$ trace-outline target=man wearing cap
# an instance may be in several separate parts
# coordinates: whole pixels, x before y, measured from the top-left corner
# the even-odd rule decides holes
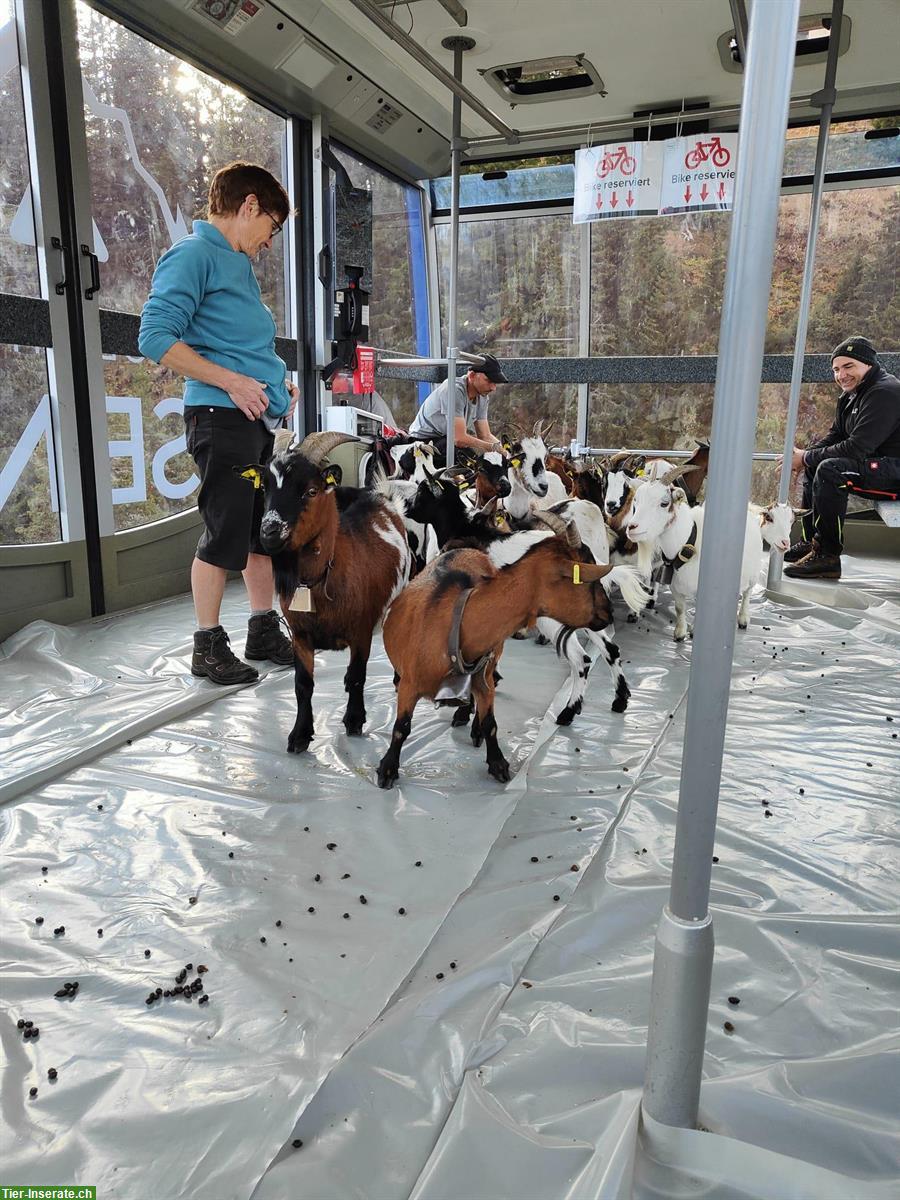
[[[499,449],[500,443],[490,430],[488,415],[489,398],[498,384],[508,382],[499,362],[492,354],[481,354],[482,366],[470,365],[467,374],[454,381],[454,438],[456,447],[467,446],[481,452]],[[450,392],[450,380],[444,380],[422,403],[409,429],[410,434],[423,439],[446,439],[448,404]],[[474,415],[474,436],[468,432],[469,419]]]
[[[833,425],[827,434],[807,450],[793,449],[792,471],[804,473],[802,505],[808,511],[801,519],[802,540],[791,547],[783,556],[791,565],[784,574],[793,578],[840,579],[843,523],[848,501],[848,481],[861,488],[890,491],[900,486],[900,381],[882,367],[870,339],[859,336],[846,339],[832,352],[832,369],[836,383],[842,388]]]

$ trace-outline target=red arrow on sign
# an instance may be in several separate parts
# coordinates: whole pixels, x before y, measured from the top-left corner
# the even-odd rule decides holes
[[[720,201],[724,199],[725,191],[725,185],[724,181],[720,182],[718,190],[718,197]]]
[[[603,197],[602,193],[598,193],[596,197],[596,208],[599,209],[602,207]]]
[[[617,205],[618,202],[616,193],[613,193],[610,200],[610,206],[614,209]]]
[[[685,191],[684,196],[685,202],[689,204],[692,195],[690,187],[688,186]]]
[[[626,198],[626,202],[630,208],[634,202],[634,198],[630,189]]]
[[[702,200],[704,203],[708,195],[708,191],[706,183],[704,183],[700,194]]]

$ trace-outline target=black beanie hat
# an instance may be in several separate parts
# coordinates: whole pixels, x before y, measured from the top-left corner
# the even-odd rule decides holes
[[[857,336],[846,339],[833,350],[831,357],[832,362],[836,357],[848,357],[869,366],[877,365],[879,361],[876,350],[870,340],[862,336]]]

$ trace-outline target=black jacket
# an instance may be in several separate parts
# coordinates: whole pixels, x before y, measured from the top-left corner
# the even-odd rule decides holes
[[[879,366],[873,366],[866,374],[856,390],[843,393],[838,400],[835,420],[827,435],[814,444],[804,455],[805,466],[812,471],[826,458],[846,457],[859,461],[876,457],[900,458],[900,380]]]

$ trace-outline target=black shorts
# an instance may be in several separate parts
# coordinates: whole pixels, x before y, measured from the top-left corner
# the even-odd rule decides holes
[[[198,507],[206,528],[198,543],[196,557],[202,561],[230,571],[243,571],[250,553],[265,554],[259,542],[264,492],[234,469],[267,462],[273,452],[274,436],[261,420],[249,421],[239,409],[198,405],[185,407],[186,440],[188,449],[198,467],[201,479],[198,497]]]

